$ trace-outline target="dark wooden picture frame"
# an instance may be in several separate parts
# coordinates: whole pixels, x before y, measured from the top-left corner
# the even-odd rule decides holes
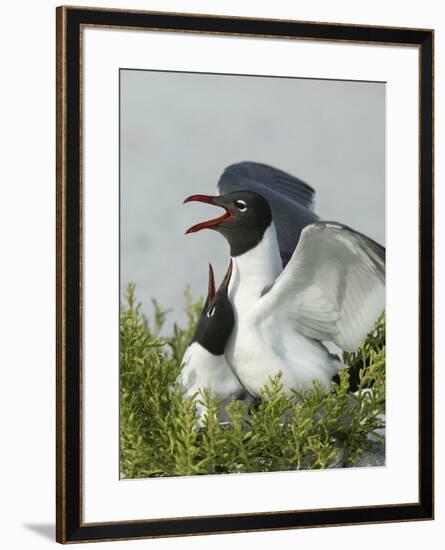
[[[57,541],[61,543],[91,541],[271,530],[321,526],[433,519],[434,501],[433,390],[433,43],[433,30],[363,26],[339,24],[164,13],[110,10],[70,7],[58,7],[57,12],[57,484]],[[393,45],[412,45],[418,47],[420,59],[419,160],[419,218],[420,222],[419,281],[419,501],[406,504],[229,515],[96,523],[84,523],[82,517],[81,427],[82,409],[81,391],[82,377],[82,180],[80,53],[81,28],[87,26],[119,27],[244,36],[318,40]]]

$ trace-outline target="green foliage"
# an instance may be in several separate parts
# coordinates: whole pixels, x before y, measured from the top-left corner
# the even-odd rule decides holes
[[[287,395],[282,390],[279,373],[264,387],[261,401],[256,404],[234,401],[227,406],[228,422],[222,422],[219,400],[207,390],[197,397],[206,407],[208,412],[202,428],[196,429],[197,414],[195,401],[184,396],[176,383],[183,354],[193,335],[203,302],[193,303],[188,288],[185,293],[187,320],[185,329],[174,324],[171,336],[164,338],[161,333],[168,313],[153,300],[154,314],[150,320],[145,317],[135,299],[134,286],[129,284],[126,295],[126,305],[121,311],[120,342],[120,468],[122,478],[141,478],[151,476],[169,476],[327,468],[335,466],[354,466],[366,452],[382,451],[385,403],[385,322],[383,314],[356,354],[343,355],[343,362],[354,369],[361,362],[365,367],[359,372],[357,392],[349,392],[349,370],[343,369],[329,392],[314,382],[310,390]]]

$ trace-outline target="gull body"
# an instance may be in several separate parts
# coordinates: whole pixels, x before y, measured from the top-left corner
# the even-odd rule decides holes
[[[278,250],[275,228],[273,222],[266,231],[262,240],[256,247],[234,258],[234,271],[229,289],[229,298],[234,306],[235,324],[227,344],[225,353],[227,360],[251,395],[259,396],[261,389],[268,381],[269,377],[280,371],[282,374],[281,381],[284,390],[309,388],[313,380],[317,379],[322,386],[328,387],[332,378],[344,364],[334,358],[320,341],[305,336],[296,331],[293,323],[279,311],[275,312],[267,294],[282,271],[281,260]]]
[[[178,377],[178,381],[186,396],[192,396],[196,398],[196,403],[199,419],[198,426],[202,425],[205,414],[205,408],[200,401],[202,397],[201,392],[207,388],[211,389],[213,394],[219,397],[223,404],[244,394],[245,390],[228,364],[224,354],[227,341],[233,329],[234,323],[234,315],[232,306],[228,298],[228,287],[232,272],[232,262],[230,262],[228,270],[220,287],[216,293],[212,266],[209,266],[209,286],[208,295],[199,320],[195,334],[183,357],[183,365]]]
[[[199,401],[200,393],[207,388],[211,389],[213,394],[219,397],[223,403],[228,402],[233,398],[237,398],[245,391],[243,386],[239,382],[229,366],[224,355],[215,355],[209,351],[200,343],[195,341],[190,344],[186,350],[183,359],[183,366],[178,380],[186,395],[191,396],[195,395]],[[200,418],[204,415],[205,410],[201,403],[197,402],[197,407]]]

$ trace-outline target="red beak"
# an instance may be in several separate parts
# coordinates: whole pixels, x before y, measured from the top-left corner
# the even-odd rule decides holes
[[[216,204],[215,203],[214,201],[216,197],[207,195],[200,194],[196,194],[188,197],[183,201],[183,204],[190,202],[200,202],[212,204]]]
[[[215,297],[216,292],[215,287],[215,282],[213,269],[211,264],[209,262],[209,275],[208,288],[207,303],[212,303]]]
[[[233,219],[233,215],[228,209],[223,206],[217,203],[218,197],[211,196],[199,194],[188,196],[183,202],[184,204],[190,202],[201,202],[211,204],[225,209],[225,213],[223,215],[213,219],[199,223],[189,228],[185,233],[186,234],[193,233],[201,230],[207,228],[216,228],[219,224]]]
[[[230,259],[227,271],[219,288],[218,291],[219,292],[222,290],[226,292],[227,294],[229,284],[231,279],[233,267],[233,261],[234,260]]]

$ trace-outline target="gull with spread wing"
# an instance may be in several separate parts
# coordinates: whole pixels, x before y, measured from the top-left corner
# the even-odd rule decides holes
[[[225,356],[234,373],[252,396],[257,396],[269,377],[281,370],[284,389],[306,389],[315,378],[324,386],[329,386],[332,376],[344,365],[331,355],[323,342],[330,341],[346,351],[355,351],[384,308],[385,294],[385,249],[369,238],[339,223],[319,221],[312,211],[313,190],[301,181],[271,167],[254,163],[242,163],[226,169],[237,176],[228,179],[234,189],[219,196],[193,195],[184,202],[199,201],[222,207],[225,211],[222,216],[193,226],[187,232],[196,232],[205,228],[216,230],[224,236],[229,244],[234,267],[228,294],[234,313],[234,326],[225,348]],[[219,184],[220,189],[227,189],[224,173]]]

